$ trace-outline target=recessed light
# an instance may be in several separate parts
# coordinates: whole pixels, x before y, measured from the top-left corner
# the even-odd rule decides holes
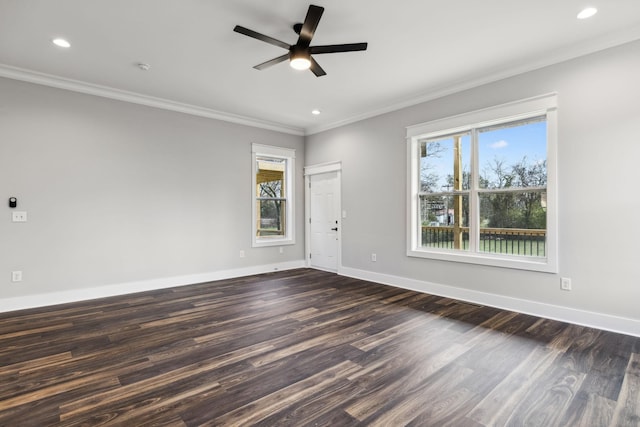
[[[64,48],[68,48],[72,45],[65,39],[61,38],[57,38],[52,40],[52,43],[60,47]]]
[[[311,113],[314,115],[318,115],[321,114],[321,111],[317,109],[313,109]]]
[[[579,12],[577,16],[578,19],[585,19],[589,18],[593,16],[597,13],[597,9],[593,7],[588,7]]]

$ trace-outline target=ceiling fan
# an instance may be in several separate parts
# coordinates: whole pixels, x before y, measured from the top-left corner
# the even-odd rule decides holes
[[[246,28],[239,25],[235,26],[234,31],[265,42],[288,50],[288,53],[252,67],[258,70],[262,70],[269,67],[284,61],[288,59],[293,68],[302,70],[310,69],[318,78],[327,74],[311,55],[318,54],[358,51],[367,50],[367,43],[358,43],[315,46],[309,46],[324,10],[321,6],[310,5],[307,14],[303,23],[298,23],[293,26],[295,33],[299,35],[297,42],[293,46],[289,44]]]

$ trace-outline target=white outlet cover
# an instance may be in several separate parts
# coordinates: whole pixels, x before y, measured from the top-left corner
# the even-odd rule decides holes
[[[12,214],[12,221],[15,222],[27,222],[27,212],[23,211],[13,211]]]

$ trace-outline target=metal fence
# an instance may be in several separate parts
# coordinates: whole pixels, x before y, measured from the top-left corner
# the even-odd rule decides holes
[[[480,228],[479,252],[483,252],[545,257],[546,253],[546,230],[538,229],[492,228]],[[454,248],[455,235],[456,231],[453,226],[422,226],[422,247],[430,247],[452,249],[469,249],[469,227],[458,227],[461,237],[460,242],[461,248]]]

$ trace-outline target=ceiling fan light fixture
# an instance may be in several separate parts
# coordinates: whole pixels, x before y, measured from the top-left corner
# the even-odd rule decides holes
[[[307,56],[300,54],[296,55],[292,55],[290,61],[290,66],[295,69],[298,70],[305,70],[309,69],[311,65],[311,61],[310,60]]]

